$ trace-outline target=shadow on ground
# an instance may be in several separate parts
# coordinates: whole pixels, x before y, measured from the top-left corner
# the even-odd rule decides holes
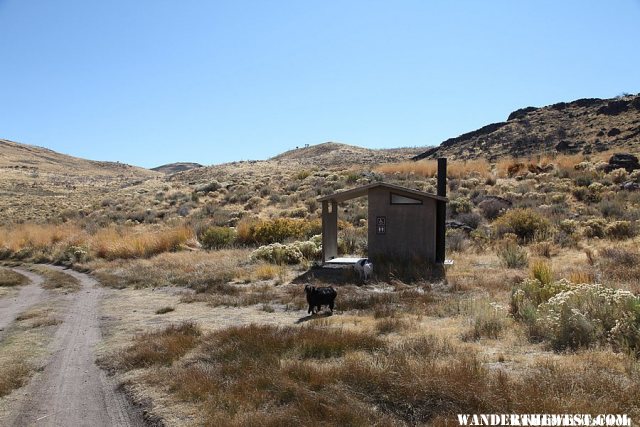
[[[296,321],[295,324],[300,324],[311,320],[316,319],[324,318],[332,316],[333,313],[329,312],[330,311],[325,311],[325,312],[317,314],[308,315],[301,318]]]

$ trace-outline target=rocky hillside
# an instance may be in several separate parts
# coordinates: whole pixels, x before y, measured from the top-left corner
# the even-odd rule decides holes
[[[589,153],[617,149],[634,152],[638,152],[640,147],[640,94],[624,96],[612,99],[586,98],[568,102],[563,102],[540,108],[528,107],[517,110],[508,115],[507,121],[490,124],[481,128],[444,141],[440,146],[432,148],[414,157],[414,161],[425,158],[447,157],[454,159],[470,159],[482,157],[492,160],[505,156],[522,157],[544,153]]]

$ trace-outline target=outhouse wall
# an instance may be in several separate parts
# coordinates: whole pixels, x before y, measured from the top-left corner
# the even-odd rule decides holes
[[[382,187],[378,187],[368,190],[368,252],[370,259],[378,256],[407,258],[412,259],[416,258],[433,262],[435,261],[436,217],[436,200],[428,197],[421,197],[411,193],[407,193]],[[423,201],[421,205],[403,204],[391,204],[391,193]],[[385,234],[379,234],[376,221],[380,217],[385,217]]]

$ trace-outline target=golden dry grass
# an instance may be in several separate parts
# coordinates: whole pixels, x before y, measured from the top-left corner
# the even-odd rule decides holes
[[[108,262],[104,260],[99,260],[86,264],[85,267],[91,269],[105,285],[118,288],[135,287],[181,286],[191,288],[199,292],[204,292],[211,288],[218,289],[225,286],[235,278],[251,273],[253,266],[248,265],[251,251],[243,249],[228,249],[210,252],[200,251],[187,251],[171,253],[165,253],[146,259],[124,259]]]
[[[193,230],[185,226],[177,226],[166,229],[151,231],[138,231],[134,230],[109,228],[98,231],[93,237],[90,242],[91,249],[95,251],[96,256],[110,260],[121,258],[145,258],[165,252],[174,251],[189,240],[194,238]]]
[[[15,389],[22,387],[27,381],[33,370],[31,366],[23,361],[16,358],[8,361],[6,365],[0,368],[0,397],[5,396]]]
[[[7,226],[0,228],[0,248],[6,249],[12,252],[19,252],[25,249],[39,250],[48,249],[56,245],[74,245],[79,246],[85,244],[91,237],[79,227],[71,224],[58,225],[50,224],[20,224],[13,226]]]
[[[109,358],[100,362],[104,365],[124,370],[142,368],[157,365],[165,365],[169,366],[173,361],[178,359],[184,355],[198,344],[201,333],[200,329],[192,322],[184,322],[180,324],[171,325],[160,331],[150,332],[139,335],[134,339],[134,344],[125,350],[121,352],[114,358]]]
[[[45,260],[54,261],[78,261],[88,258],[96,257],[112,260],[120,258],[131,258],[148,257],[161,253],[176,250],[195,237],[192,228],[182,225],[149,227],[145,226],[133,227],[110,227],[99,229],[96,233],[91,234],[76,225],[70,224],[59,225],[23,224],[14,226],[7,226],[0,228],[0,252],[4,252],[5,257],[29,258],[39,261]]]
[[[355,425],[440,424],[454,419],[456,413],[495,413],[508,412],[531,413],[594,412],[639,414],[640,373],[637,369],[627,370],[595,354],[587,366],[577,362],[579,358],[589,358],[588,354],[564,360],[541,360],[531,363],[528,370],[512,374],[505,370],[486,367],[477,353],[451,341],[424,335],[392,342],[383,341],[365,333],[319,327],[281,328],[263,326],[231,327],[203,336],[199,344],[181,359],[171,359],[171,368],[149,368],[141,379],[150,387],[160,387],[174,399],[194,407],[199,425],[303,425],[311,420],[322,425]],[[156,366],[168,365],[165,359],[152,363]],[[171,345],[161,348],[171,354]]]
[[[413,175],[428,178],[436,177],[437,173],[437,162],[432,160],[423,160],[419,161],[409,161],[379,165],[374,171],[390,175],[395,174]],[[489,162],[484,159],[476,159],[478,160],[460,161],[449,161],[447,168],[447,177],[461,179],[459,178],[480,177],[485,178],[490,176],[491,168]]]

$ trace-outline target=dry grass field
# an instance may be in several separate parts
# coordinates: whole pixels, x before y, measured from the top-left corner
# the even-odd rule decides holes
[[[376,181],[390,182],[425,191],[435,192],[435,161],[406,162],[421,149],[369,150],[332,143],[289,151],[270,160],[203,167],[165,176],[127,168],[103,179],[95,170],[66,177],[76,188],[72,192],[51,177],[65,170],[40,170],[37,177],[0,165],[14,181],[3,181],[3,194],[21,194],[21,203],[34,205],[23,211],[13,202],[3,203],[0,256],[7,263],[56,263],[89,273],[106,288],[98,307],[103,337],[97,349],[98,362],[146,412],[148,420],[166,425],[249,426],[311,425],[447,425],[460,413],[625,413],[640,420],[640,252],[637,220],[640,216],[640,192],[621,188],[624,183],[640,184],[640,172],[604,169],[612,152],[482,160],[454,160],[449,163],[447,257],[454,261],[443,278],[431,278],[420,265],[395,265],[374,269],[374,278],[365,284],[354,275],[338,285],[335,314],[308,316],[301,278],[319,258],[319,196]],[[0,375],[0,410],[8,408],[15,390],[25,384],[38,360],[25,357],[20,364],[7,358],[20,349],[37,356],[47,341],[42,331],[54,330],[57,306],[44,306],[28,311],[0,344],[0,358],[15,370]],[[357,199],[339,206],[339,253],[366,255],[367,199]],[[73,298],[74,282],[36,266],[54,295]],[[9,294],[24,285],[22,277],[0,268],[0,291]],[[33,194],[16,182],[30,183]]]

